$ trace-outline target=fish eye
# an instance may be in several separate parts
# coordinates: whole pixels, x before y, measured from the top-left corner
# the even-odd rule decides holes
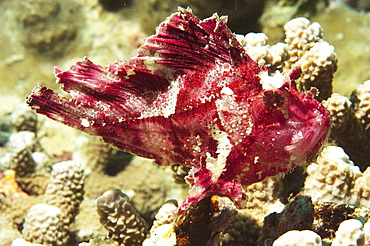
[[[263,100],[267,107],[272,108],[279,108],[283,106],[284,102],[284,98],[281,92],[277,90],[266,90],[263,95]]]

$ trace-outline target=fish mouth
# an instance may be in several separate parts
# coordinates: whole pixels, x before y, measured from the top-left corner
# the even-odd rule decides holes
[[[291,142],[290,145],[285,146],[284,150],[290,154],[290,159],[294,164],[301,165],[305,165],[306,157],[318,151],[323,142],[326,138],[328,134],[330,126],[330,118],[321,114],[314,117],[305,120],[300,129],[297,129],[292,132]]]

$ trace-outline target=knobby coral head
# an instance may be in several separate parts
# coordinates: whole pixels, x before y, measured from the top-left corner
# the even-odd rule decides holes
[[[73,99],[68,99],[41,85],[37,86],[27,98],[28,104],[39,113],[44,114],[55,120],[93,135],[98,135],[119,148],[137,155],[153,159],[159,165],[168,165],[178,163],[193,167],[189,180],[194,185],[190,196],[185,203],[193,203],[205,196],[212,194],[227,195],[240,205],[243,199],[242,187],[279,173],[287,171],[300,164],[304,164],[306,156],[316,151],[320,147],[328,132],[330,125],[328,113],[321,104],[308,95],[297,92],[294,81],[300,69],[293,70],[291,77],[277,74],[273,77],[268,76],[265,68],[261,68],[248,55],[226,25],[226,18],[215,15],[202,21],[195,17],[190,10],[180,9],[159,26],[156,34],[148,38],[145,44],[139,48],[137,56],[125,61],[121,61],[105,66],[96,65],[87,59],[74,65],[67,71],[55,70],[57,81]]]

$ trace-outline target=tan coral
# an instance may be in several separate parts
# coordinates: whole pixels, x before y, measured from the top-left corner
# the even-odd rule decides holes
[[[349,202],[351,191],[355,181],[361,174],[360,170],[350,161],[348,157],[340,147],[332,146],[327,146],[322,151],[316,162],[310,164],[307,168],[307,176],[303,190],[303,194],[311,196],[314,203],[319,202],[329,202],[344,203]]]
[[[364,171],[369,163],[368,160],[370,151],[370,147],[369,136],[365,132],[364,126],[362,125],[360,120],[356,116],[356,114],[352,106],[352,102],[346,97],[335,93],[330,96],[330,98],[323,103],[325,107],[329,110],[332,121],[331,133],[333,136],[345,150],[354,162]]]
[[[352,93],[351,98],[355,112],[355,116],[359,119],[364,128],[366,132],[367,136],[370,136],[370,80],[366,81],[357,87]]]
[[[39,147],[38,140],[34,132],[26,131],[21,131],[11,135],[10,139],[6,147],[8,151],[0,160],[2,168],[15,170],[16,180],[22,189],[29,194],[34,195],[43,194],[50,178],[50,158],[43,152],[38,152]]]
[[[11,246],[45,246],[44,244],[32,243],[29,242],[22,238],[18,238],[12,242]]]
[[[188,174],[191,168],[184,165],[178,164],[173,164],[172,166],[171,164],[172,176],[173,178],[175,183],[178,184],[187,184],[186,181],[186,177]]]
[[[38,243],[46,245],[50,245],[54,246],[65,245],[67,239],[66,235],[68,231],[63,227],[62,218],[62,211],[58,208],[54,206],[50,205],[42,204],[38,204],[31,207],[26,217],[22,233],[24,239],[32,243]]]
[[[226,246],[234,246],[253,245],[257,241],[260,229],[260,225],[253,216],[248,213],[247,210],[238,210],[238,213],[235,218],[226,229],[221,232],[220,239],[221,245]]]
[[[297,81],[297,87],[301,92],[305,92],[309,91],[311,87],[316,87],[320,93],[316,98],[320,100],[327,99],[332,93],[332,84],[333,75],[337,69],[337,56],[334,50],[334,48],[322,39],[323,31],[319,23],[315,22],[311,24],[309,20],[303,17],[299,17],[290,21],[284,26],[286,37],[285,41],[288,45],[289,53],[289,59],[283,69],[288,72],[295,67],[301,67],[302,71],[302,75]]]
[[[350,204],[352,204],[358,206],[364,206],[370,208],[370,168],[368,167],[359,178],[355,181],[353,189],[351,191],[351,199]]]
[[[365,235],[365,245],[368,246],[370,245],[370,220],[368,220],[364,225],[363,230],[365,234],[364,237]]]
[[[24,104],[21,104],[16,110],[12,112],[11,117],[12,125],[13,127],[17,132],[22,131],[26,131],[37,132],[37,115],[34,111],[30,109]]]
[[[141,217],[129,201],[128,196],[118,189],[105,192],[102,196],[97,199],[97,210],[100,217],[100,221],[108,232],[108,237],[116,241],[121,245],[128,245],[132,246],[137,245],[141,245],[144,240],[146,236],[146,224],[145,220]]]
[[[61,222],[66,229],[67,229],[74,219],[78,212],[79,205],[83,199],[84,190],[83,192],[84,181],[82,165],[73,161],[67,161],[54,164],[52,174],[52,179],[46,189],[44,200],[46,204],[55,206],[60,209],[62,213]]]
[[[279,199],[279,194],[282,189],[281,175],[276,175],[278,176],[269,177],[259,182],[253,184],[245,188],[246,200],[246,207],[245,209],[251,216],[257,220],[261,226],[265,216],[273,212],[280,212],[284,208],[284,204],[281,203]]]
[[[111,155],[113,149],[111,145],[102,141],[101,137],[93,136],[81,136],[76,140],[77,150],[73,153],[72,158],[73,160],[83,164],[84,168],[85,168],[85,172],[98,171],[103,171],[107,164]]]
[[[0,221],[0,238],[1,238],[0,242],[0,246],[6,246],[11,245],[12,241],[17,238],[21,237],[21,235],[18,229],[10,219],[11,218],[9,218],[5,216],[1,216]]]

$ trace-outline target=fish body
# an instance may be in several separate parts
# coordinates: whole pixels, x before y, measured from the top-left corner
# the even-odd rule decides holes
[[[266,69],[257,65],[249,56],[226,25],[227,18],[215,15],[205,20],[200,20],[192,14],[190,10],[180,9],[159,26],[156,34],[148,38],[145,44],[139,48],[136,56],[126,61],[118,61],[107,66],[96,65],[86,58],[66,71],[56,69],[57,83],[61,84],[63,89],[71,95],[72,99],[68,99],[41,85],[35,88],[27,98],[28,104],[38,112],[55,120],[93,135],[102,136],[106,142],[112,143],[120,149],[144,157],[154,159],[158,165],[167,165],[179,163],[193,168],[188,179],[193,186],[189,199],[185,203],[191,204],[210,194],[219,194],[229,196],[239,203],[243,200],[242,187],[264,179],[266,177],[291,170],[297,165],[304,165],[307,157],[318,150],[327,136],[330,126],[329,112],[310,95],[299,93],[296,89],[294,80],[299,74],[299,69],[295,69],[290,76],[278,74],[272,77],[267,75]]]

